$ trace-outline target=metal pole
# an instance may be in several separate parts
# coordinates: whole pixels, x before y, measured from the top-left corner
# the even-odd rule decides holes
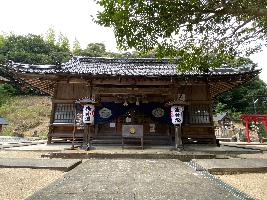
[[[256,104],[258,100],[258,99],[255,100],[253,96],[253,105],[255,115],[256,113]]]

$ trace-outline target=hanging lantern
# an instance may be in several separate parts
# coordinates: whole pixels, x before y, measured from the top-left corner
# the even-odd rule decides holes
[[[95,110],[95,106],[91,104],[87,104],[83,105],[83,122],[86,124],[93,124],[94,122],[94,116]]]
[[[182,124],[183,122],[183,114],[184,108],[183,106],[179,106],[175,105],[176,106],[172,106],[171,109],[171,116],[172,122],[174,125],[178,124]]]

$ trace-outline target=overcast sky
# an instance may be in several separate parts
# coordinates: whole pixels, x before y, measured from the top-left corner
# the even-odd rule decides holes
[[[0,33],[8,33],[12,32],[16,34],[26,34],[31,33],[44,35],[51,26],[57,33],[61,32],[62,34],[67,36],[71,44],[77,38],[83,48],[89,43],[96,42],[100,42],[104,43],[108,51],[117,51],[115,38],[113,32],[110,28],[106,28],[96,25],[92,21],[91,15],[95,15],[100,8],[95,4],[94,0],[0,0],[1,5],[0,18]],[[251,59],[260,66],[263,70],[260,76],[267,84],[267,66],[265,66],[267,62],[267,47],[264,51],[252,56]]]

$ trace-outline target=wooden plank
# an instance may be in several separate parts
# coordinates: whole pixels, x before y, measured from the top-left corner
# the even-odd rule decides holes
[[[143,95],[148,94],[155,94],[168,95],[172,92],[171,91],[167,89],[157,88],[152,88],[154,89],[148,88],[94,88],[95,93],[102,94],[135,94]]]
[[[206,84],[204,85],[196,85],[192,86],[192,100],[207,100],[207,90],[206,86],[207,88]]]
[[[55,103],[73,103],[78,99],[53,99],[52,102]]]

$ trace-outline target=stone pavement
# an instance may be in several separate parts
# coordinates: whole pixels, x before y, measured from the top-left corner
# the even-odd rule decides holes
[[[8,136],[0,136],[0,150],[6,150],[14,148],[29,146],[34,145],[38,145],[47,143],[47,140],[41,140],[38,138],[26,138],[22,137]]]
[[[71,146],[71,144],[47,144],[47,141],[44,142],[46,143],[41,143],[37,145],[20,146],[18,147],[11,147],[4,150],[17,151],[35,151],[50,152],[54,152],[63,151],[65,149],[69,149]]]
[[[235,147],[244,149],[259,150],[263,151],[267,151],[267,143],[257,143],[259,142],[255,143],[251,142],[250,144],[246,143],[237,142],[227,143],[223,143],[225,142],[221,143],[225,146],[231,147]]]
[[[70,160],[54,159],[41,159],[23,158],[0,158],[0,168],[24,168],[43,169],[47,169],[64,171],[68,171],[74,168],[81,163],[81,160],[74,159]]]
[[[147,147],[143,150],[137,148],[133,148],[123,149],[118,146],[113,146],[107,147],[103,146],[99,146],[89,151],[85,151],[80,149],[74,150],[66,150],[58,152],[53,152],[43,155],[43,157],[54,158],[58,158],[71,159],[75,158],[82,159],[98,158],[99,159],[120,159],[124,158],[141,159],[178,159],[182,161],[189,161],[192,159],[209,159],[217,157],[228,157],[232,155],[235,156],[241,154],[251,154],[260,153],[263,151],[259,150],[245,149],[241,148],[224,146],[218,147],[213,146],[189,145],[185,145],[184,150],[180,151],[175,150],[172,146],[161,146]],[[28,149],[32,147],[23,147],[23,149],[27,148]],[[18,149],[17,147],[12,149]]]
[[[202,170],[206,170],[211,173],[214,174],[245,173],[262,173],[267,172],[267,159],[255,159],[249,158],[251,159],[193,159],[192,162],[196,163],[201,166],[200,167],[196,169],[200,171]]]
[[[209,180],[202,177],[191,168],[179,160],[169,159],[152,160],[128,159],[90,159],[64,175],[64,176],[27,198],[29,200],[55,200],[98,199],[118,199],[122,200],[143,199],[186,199],[190,200],[194,199],[203,200],[224,200],[239,199],[229,192],[215,184]]]

